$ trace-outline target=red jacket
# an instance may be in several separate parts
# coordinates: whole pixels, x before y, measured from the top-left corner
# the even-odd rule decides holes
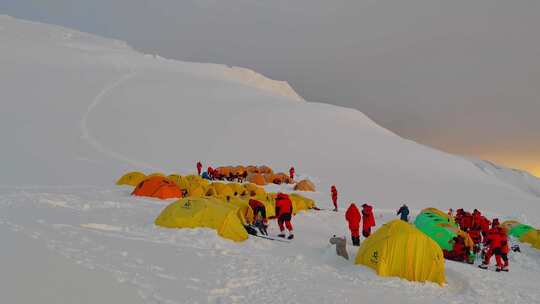
[[[258,200],[254,199],[250,199],[249,202],[249,206],[250,206],[252,210],[254,210],[258,207],[266,208],[265,207],[265,205],[261,202]]]
[[[488,233],[488,232],[490,228],[490,222],[486,217],[482,216],[481,223],[481,228],[483,233]]]
[[[502,247],[503,237],[500,232],[498,226],[494,228],[490,229],[488,233],[486,238],[487,244],[491,250]]]
[[[198,170],[201,170],[202,168],[202,163],[201,162],[197,162],[197,164],[196,165]]]
[[[461,225],[460,225],[462,230],[467,231],[472,228],[473,220],[473,216],[468,212],[466,212],[463,217],[461,221]]]
[[[363,225],[363,230],[367,230],[372,227],[375,226],[375,218],[373,212],[373,207],[369,205],[365,204],[363,205],[362,214],[364,218]]]
[[[336,187],[332,186],[331,189],[331,194],[332,198],[337,198],[338,194]]]
[[[292,214],[292,202],[289,197],[288,195],[282,193],[278,193],[276,199],[275,207],[276,209],[276,217],[278,217],[278,219],[281,215],[288,214]]]
[[[293,176],[294,178],[295,171],[294,167],[291,167],[289,171],[291,179]]]
[[[500,239],[501,245],[501,250],[503,254],[508,254],[509,250],[508,241],[508,236],[507,231],[506,229],[502,227],[498,227],[498,234]]]
[[[360,225],[361,217],[361,215],[357,207],[353,202],[348,208],[345,214],[345,218],[348,222],[349,226],[349,229],[354,230],[358,230]]]

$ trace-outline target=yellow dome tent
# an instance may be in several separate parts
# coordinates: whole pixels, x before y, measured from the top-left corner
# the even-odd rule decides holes
[[[252,196],[265,195],[266,193],[263,187],[260,187],[255,184],[251,183],[247,183],[243,185],[245,189],[249,192],[249,196]]]
[[[315,205],[315,201],[306,197],[299,195],[300,194],[291,193],[289,196],[293,204],[293,211],[295,214],[301,211],[306,210],[312,209]]]
[[[527,243],[531,244],[531,246],[537,249],[540,249],[540,230],[533,229],[523,235],[520,239],[521,242]]]
[[[116,185],[122,185],[137,186],[140,182],[146,178],[145,174],[141,172],[133,171],[135,172],[130,172],[125,174],[117,180]]]
[[[242,223],[241,216],[242,218],[241,210],[237,207],[233,205],[228,205],[213,198],[184,198],[173,203],[166,207],[156,219],[154,223],[158,226],[169,228],[194,228],[203,227],[215,229],[220,237],[236,241],[243,241],[247,239],[248,235]]]
[[[261,202],[265,205],[266,213],[267,218],[273,218],[276,216],[275,211],[275,197],[276,195],[272,193],[264,193],[266,194],[254,196],[253,198]]]
[[[400,220],[394,220],[384,225],[362,243],[359,249],[356,257],[355,264],[360,264],[365,265],[375,270],[378,275],[383,276],[393,276],[398,277],[412,281],[424,282],[429,281],[443,285],[445,281],[444,259],[442,251],[438,244],[412,225]]]
[[[238,183],[230,183],[226,185],[233,191],[233,195],[236,196],[245,196],[246,191],[247,192],[243,186],[244,185],[242,185]]]
[[[193,198],[199,198],[205,196],[205,191],[202,187],[197,185],[194,185],[186,191],[188,191],[188,197]]]
[[[165,174],[159,172],[155,172],[153,173],[152,173],[146,177],[165,177]]]
[[[214,189],[214,194],[213,196],[221,197],[224,198],[228,196],[232,197],[234,193],[234,192],[227,184],[216,182],[213,183],[209,186]]]
[[[222,202],[224,204],[230,204],[240,209],[239,210],[239,211],[242,216],[240,218],[243,224],[246,224],[254,222],[253,221],[254,216],[253,211],[249,205],[249,201],[235,197],[229,197],[229,199],[225,198],[222,199],[220,198],[217,199]]]
[[[175,183],[179,186],[180,186],[179,183],[182,178],[182,176],[178,174],[171,174],[167,176],[167,178]]]

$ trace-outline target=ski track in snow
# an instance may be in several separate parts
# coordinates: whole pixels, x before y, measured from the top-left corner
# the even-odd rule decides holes
[[[88,119],[95,108],[105,101],[110,92],[119,87],[137,75],[137,69],[133,67],[129,72],[124,74],[118,79],[105,86],[94,98],[88,107],[81,120],[80,125],[82,133],[82,139],[84,140],[97,151],[109,157],[126,163],[138,168],[145,168],[160,172],[166,171],[153,165],[137,160],[132,159],[126,156],[116,152],[104,146],[93,136],[88,127]]]
[[[485,271],[465,264],[446,262],[448,284],[443,289],[433,284],[417,284],[394,278],[380,278],[367,268],[353,265],[356,250],[349,246],[350,262],[335,256],[334,248],[326,244],[328,231],[345,231],[342,212],[311,212],[296,216],[297,237],[290,245],[259,239],[251,239],[243,243],[235,243],[217,237],[212,229],[163,229],[155,227],[152,221],[168,202],[131,198],[127,191],[119,190],[90,189],[76,194],[23,190],[0,195],[0,225],[44,243],[50,250],[88,269],[109,272],[118,282],[133,285],[143,300],[148,303],[300,303],[333,303],[338,299],[344,303],[356,303],[359,297],[370,299],[383,295],[390,298],[414,298],[420,303],[428,303],[436,300],[445,303],[537,303],[536,293],[528,293],[519,277],[523,276],[535,282],[540,271],[540,252],[524,246],[522,255],[511,255],[511,272],[507,274]],[[385,212],[377,219],[380,224],[394,217],[391,213]],[[276,232],[275,223],[271,222],[271,234]]]

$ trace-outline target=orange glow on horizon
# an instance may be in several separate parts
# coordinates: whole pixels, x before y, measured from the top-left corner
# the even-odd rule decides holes
[[[540,166],[537,162],[533,162],[521,160],[508,160],[494,159],[494,163],[499,163],[504,166],[511,167],[509,168],[514,168],[528,172],[533,175],[539,178],[540,178]]]

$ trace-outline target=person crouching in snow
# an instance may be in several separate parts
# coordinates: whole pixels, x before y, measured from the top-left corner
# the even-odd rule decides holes
[[[253,225],[258,229],[260,233],[264,235],[268,235],[267,230],[268,224],[267,226],[266,208],[264,204],[258,200],[254,199],[250,199],[249,201],[249,205],[253,211]]]
[[[333,211],[337,212],[338,210],[337,200],[338,198],[338,193],[337,189],[335,185],[332,185],[331,188],[331,196],[334,207]]]
[[[367,204],[363,204],[362,206],[363,224],[363,228],[362,233],[365,238],[368,238],[371,234],[371,228],[375,226],[375,218],[373,212],[373,207]]]
[[[483,269],[487,269],[489,265],[492,256],[495,255],[496,259],[497,266],[496,271],[508,271],[508,240],[507,233],[505,229],[499,226],[499,219],[494,219],[492,223],[492,227],[489,231],[486,238],[486,244],[489,248],[485,255],[484,261],[479,267]]]
[[[288,239],[294,239],[293,231],[293,227],[291,223],[292,215],[292,202],[288,195],[282,193],[278,193],[276,198],[275,207],[275,213],[278,220],[279,230],[280,228],[280,234],[277,236],[284,238],[285,236],[285,226],[289,232]]]
[[[360,226],[361,216],[360,212],[357,207],[354,203],[351,203],[347,210],[346,209],[345,218],[348,223],[351,234],[351,238],[352,240],[353,246],[359,246],[360,244],[360,239],[359,232]]]

